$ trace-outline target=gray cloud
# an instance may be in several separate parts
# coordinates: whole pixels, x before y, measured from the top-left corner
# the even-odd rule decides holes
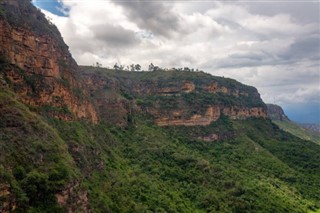
[[[94,35],[94,39],[96,39],[106,44],[110,47],[127,47],[125,48],[131,47],[138,44],[140,42],[135,33],[131,30],[124,29],[124,28],[120,26],[117,26],[107,23],[104,24],[91,26],[90,29],[93,33]]]
[[[313,36],[302,38],[297,38],[295,42],[291,44],[287,51],[282,55],[281,56],[286,60],[295,60],[302,59],[306,58],[312,60],[319,60],[320,58],[320,35],[315,35],[317,36]]]
[[[154,32],[154,34],[169,37],[173,32],[177,30],[178,26],[178,21],[179,21],[178,17],[176,13],[172,11],[172,6],[162,2],[158,1],[144,1],[140,0],[136,1],[120,1],[114,0],[115,3],[122,6],[130,19],[143,29]]]
[[[232,54],[225,58],[216,61],[210,64],[209,66],[217,68],[230,68],[253,67],[257,67],[267,65],[280,63],[272,57],[273,56],[264,52],[246,52],[244,53],[236,53]]]
[[[296,22],[302,23],[319,22],[320,22],[319,4],[320,3],[315,1],[311,2],[312,1],[308,1],[302,2],[304,1],[296,0],[298,1],[293,1],[289,2],[285,1],[273,2],[261,1],[243,2],[242,4],[247,6],[249,9],[249,11],[255,14],[271,16],[281,13],[290,14]]]

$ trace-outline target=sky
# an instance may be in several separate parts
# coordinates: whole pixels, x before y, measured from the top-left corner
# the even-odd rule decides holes
[[[92,65],[99,61],[104,67],[112,67],[116,63],[125,65],[140,64],[145,70],[151,62],[157,66],[166,68],[177,67],[187,67],[202,70],[213,75],[233,78],[245,84],[255,86],[266,103],[274,103],[282,106],[289,118],[297,122],[306,123],[320,123],[320,1],[291,0],[279,1],[249,0],[245,1],[235,0],[231,1],[189,0],[166,1],[152,0],[33,0],[34,5],[40,8],[43,12],[59,29],[73,56],[80,65]]]

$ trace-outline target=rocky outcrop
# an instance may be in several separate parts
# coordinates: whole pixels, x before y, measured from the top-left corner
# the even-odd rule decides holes
[[[10,186],[10,184],[2,182],[1,184],[0,182],[0,212],[4,213],[9,212],[11,212],[15,210],[16,208],[16,201],[15,197],[11,191],[12,189]]]
[[[210,106],[204,115],[198,114],[192,115],[190,119],[184,119],[176,118],[176,116],[183,113],[177,113],[177,111],[173,111],[170,116],[162,117],[155,120],[155,123],[160,126],[176,126],[180,125],[187,126],[205,126],[209,125],[220,118],[221,114],[227,115],[230,119],[244,119],[252,117],[259,117],[266,118],[267,116],[266,110],[263,108],[254,107],[252,108],[227,107],[215,106]],[[158,112],[155,116],[162,116]]]
[[[91,212],[89,205],[88,196],[88,191],[79,189],[79,182],[75,182],[77,183],[71,183],[63,190],[55,194],[56,199],[58,204],[67,208],[67,212],[71,213],[74,212]]]
[[[59,110],[52,114],[61,119],[68,120],[82,118],[90,120],[95,123],[99,120],[93,106],[90,102],[85,91],[81,86],[81,81],[78,71],[78,66],[68,51],[67,46],[61,43],[62,38],[55,38],[54,36],[46,34],[38,34],[29,30],[10,25],[7,21],[0,17],[0,56],[4,65],[1,71],[14,91],[21,96],[23,102],[31,106],[36,107],[49,106],[57,108],[66,108],[71,112],[72,116],[66,114]],[[12,7],[17,7],[20,5],[11,3],[15,1],[4,1]]]
[[[279,105],[271,104],[267,104],[268,113],[268,117],[272,120],[277,121],[289,121],[289,119],[285,114],[283,110]]]
[[[210,93],[222,93],[239,97],[240,96],[248,96],[248,93],[244,92],[240,92],[239,90],[235,89],[228,88],[224,86],[221,86],[217,83],[219,82],[213,82],[209,84],[204,86],[204,91],[206,91]]]
[[[245,108],[235,107],[224,107],[222,111],[223,111],[223,114],[231,118],[232,119],[245,119],[251,117],[259,117],[266,118],[267,116],[267,114],[266,109],[265,109],[261,107]]]
[[[199,125],[200,126],[204,126],[208,125],[212,122],[218,120],[220,117],[220,108],[216,106],[213,106],[209,107],[204,115],[198,114],[192,115],[190,119],[181,119],[173,118],[179,116],[180,113],[176,111],[176,112],[173,113],[175,117],[162,117],[155,120],[155,123],[159,126],[176,126],[180,125],[189,126],[195,126]]]

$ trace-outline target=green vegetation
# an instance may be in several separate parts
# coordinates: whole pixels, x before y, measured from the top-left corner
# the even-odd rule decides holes
[[[2,118],[0,124],[0,172],[1,184],[8,184],[12,190],[12,195],[17,201],[18,211],[40,211],[63,212],[67,211],[56,203],[54,194],[67,188],[76,182],[74,193],[88,192],[89,206],[95,212],[298,212],[317,211],[320,207],[320,194],[317,190],[320,186],[320,145],[297,138],[281,130],[269,121],[264,119],[250,119],[243,121],[233,121],[223,116],[217,121],[206,127],[202,126],[188,127],[181,126],[161,128],[152,124],[144,115],[135,114],[127,127],[117,127],[108,125],[102,122],[94,126],[85,122],[67,122],[50,118],[44,119],[33,113],[16,99],[14,94],[3,89],[0,94],[0,111]],[[213,133],[225,136],[214,142],[205,142],[198,138]],[[77,195],[73,195],[73,202],[66,206],[77,203]],[[127,98],[134,98],[125,93],[121,94]],[[163,96],[170,99],[174,100],[174,96]],[[43,110],[52,110],[50,106]],[[9,197],[1,197],[3,201]]]
[[[72,159],[68,152],[66,144],[59,136],[56,131],[51,127],[40,117],[32,112],[18,101],[16,96],[11,92],[2,89],[0,92],[0,113],[1,117],[0,124],[0,179],[0,187],[7,184],[11,185],[13,195],[17,200],[17,204],[22,211],[32,208],[38,211],[60,209],[57,205],[55,199],[54,194],[60,190],[72,179],[76,177],[77,172]],[[1,199],[7,200],[6,196]]]
[[[283,132],[271,123],[262,119],[253,119],[246,121],[230,121],[227,117],[207,127],[193,127],[188,133],[189,127],[172,127],[162,128],[144,123],[145,117],[134,117],[136,122],[125,129],[112,127],[101,124],[93,128],[89,124],[74,122],[68,123],[56,120],[50,122],[60,133],[64,141],[68,142],[69,150],[75,150],[70,147],[77,147],[79,151],[71,153],[78,166],[87,178],[84,184],[88,188],[90,202],[94,212],[205,212],[209,211],[220,212],[303,212],[319,208],[319,181],[320,169],[318,164],[320,147],[314,143],[306,142]],[[216,142],[204,142],[193,138],[193,134],[205,134],[226,128],[234,133],[234,137]]]
[[[142,112],[132,112],[127,126],[118,127],[104,122],[95,125],[82,121],[68,122],[50,118],[51,113],[70,114],[68,108],[59,108],[48,105],[33,110],[47,117],[42,117],[32,112],[11,92],[3,88],[0,93],[0,191],[10,186],[10,193],[0,197],[0,203],[14,199],[18,212],[66,212],[68,207],[80,212],[82,207],[78,202],[88,205],[79,198],[88,193],[88,204],[93,212],[315,212],[320,208],[320,164],[320,148],[318,144],[303,140],[281,130],[269,120],[263,119],[231,120],[225,116],[208,126],[196,126],[192,127],[178,126],[161,128],[153,124],[153,120]],[[131,91],[134,82],[149,82],[153,84],[153,80],[148,81],[146,76],[151,75],[163,86],[173,85],[172,77],[179,82],[185,79],[195,82],[202,82],[197,76],[208,76],[203,73],[182,74],[175,71],[168,74],[164,72],[164,80],[157,72],[139,73],[125,78],[120,71],[120,78],[115,71],[106,71],[108,78],[121,88],[102,88],[106,97],[134,102],[143,107],[160,105],[161,109],[170,110],[180,106],[198,113],[203,105],[218,104],[223,105],[254,106],[251,100],[239,99],[237,103],[229,94],[209,93],[199,90],[190,93],[167,95],[140,95]],[[69,189],[73,192],[65,206],[58,205],[55,195]],[[219,134],[219,140],[207,142],[200,139],[211,134]],[[235,87],[250,91],[250,87],[235,82]]]
[[[316,133],[309,131],[301,127],[297,124],[293,122],[289,121],[272,121],[278,126],[285,131],[290,133],[300,138],[305,140],[309,140],[317,143],[320,144],[320,135]]]
[[[231,120],[223,115],[215,122],[207,126],[187,127],[183,126],[157,127],[147,110],[159,110],[160,116],[175,109],[187,112],[181,116],[204,113],[208,105],[248,107],[265,107],[255,88],[244,85],[232,79],[217,77],[201,72],[179,71],[162,71],[152,65],[152,72],[128,72],[117,70],[103,69],[99,67],[81,67],[83,76],[92,75],[106,84],[91,92],[91,100],[99,99],[99,114],[124,120],[128,123],[118,127],[107,120],[102,120],[95,125],[82,120],[65,121],[53,118],[61,114],[71,116],[70,109],[65,107],[41,106],[27,107],[18,96],[4,85],[0,84],[0,211],[29,212],[83,212],[88,208],[93,212],[275,212],[281,213],[320,212],[320,145],[298,138],[280,129],[268,119]],[[5,20],[13,26],[24,28],[40,35],[49,35],[57,39],[62,48],[68,48],[63,42],[57,29],[44,18],[43,14],[31,5],[29,0],[18,0],[16,6],[5,4]],[[7,63],[5,57],[0,57],[0,77],[5,80],[7,70],[15,71],[23,80],[9,87],[13,90],[23,93],[31,89],[32,95],[36,95],[43,89],[47,89],[49,84],[39,75],[32,75]],[[184,82],[193,82],[195,89],[187,92],[181,92]],[[83,97],[84,90],[70,88],[74,96]],[[223,89],[211,92],[205,87],[213,83]],[[67,88],[71,86],[62,74],[58,82]],[[212,141],[202,140],[205,136],[219,134],[219,139]],[[60,68],[68,66],[67,62],[59,61]],[[60,96],[52,97],[59,103],[63,101]],[[74,75],[75,79],[82,77]]]

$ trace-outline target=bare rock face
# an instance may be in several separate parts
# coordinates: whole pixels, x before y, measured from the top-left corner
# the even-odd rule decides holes
[[[265,118],[267,117],[265,109],[256,107],[252,108],[225,107],[217,106],[210,106],[204,115],[198,114],[193,115],[190,119],[178,119],[173,117],[175,116],[163,117],[155,120],[155,123],[160,126],[184,125],[185,126],[206,126],[219,119],[222,113],[232,119],[244,119],[252,117],[260,117]],[[157,115],[160,116],[160,113]]]
[[[260,107],[247,108],[231,107],[226,107],[224,108],[223,109],[223,113],[228,116],[232,119],[245,119],[251,117],[259,117],[266,118],[267,116],[266,110],[264,108]]]
[[[244,92],[240,92],[239,90],[233,90],[224,86],[220,86],[217,82],[213,82],[209,84],[204,86],[204,90],[210,93],[223,93],[225,94],[237,96],[237,97],[242,96],[248,96],[248,93]]]
[[[87,190],[83,190],[79,189],[79,183],[77,182],[75,183],[71,183],[63,190],[55,194],[56,200],[59,205],[67,207],[67,211],[70,213],[75,212],[91,212],[89,205],[88,196]]]
[[[60,110],[53,110],[52,117],[57,117],[64,120],[70,120],[82,118],[96,123],[98,119],[97,115],[93,106],[88,99],[87,94],[81,86],[81,80],[78,73],[78,67],[68,50],[66,45],[63,43],[61,38],[56,38],[52,35],[35,33],[32,30],[21,27],[12,26],[0,16],[0,56],[6,64],[3,69],[4,75],[13,90],[20,95],[24,103],[31,106],[36,107],[50,106]],[[5,5],[12,8],[19,7],[18,1],[5,1]],[[63,113],[62,109],[65,109],[71,113]]]
[[[289,121],[289,119],[285,114],[283,110],[280,106],[273,104],[267,104],[268,113],[268,117],[272,120],[279,121]]]
[[[0,199],[1,203],[0,208],[0,212],[4,213],[9,212],[11,212],[15,210],[16,208],[16,201],[15,197],[11,191],[12,189],[8,183],[0,183]]]
[[[161,117],[160,113],[159,114],[160,118],[155,120],[155,123],[159,126],[176,126],[180,125],[189,126],[206,126],[220,118],[220,108],[216,106],[210,106],[212,107],[208,107],[206,112],[204,115],[198,114],[192,115],[190,119],[186,119],[176,118],[174,117],[179,117],[181,113],[178,111],[173,112],[173,114],[177,114],[174,116],[166,117]]]

